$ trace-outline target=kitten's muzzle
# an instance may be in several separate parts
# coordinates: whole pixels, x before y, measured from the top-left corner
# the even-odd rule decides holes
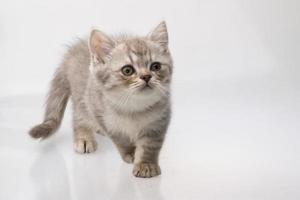
[[[141,77],[139,78],[143,80],[147,83],[148,83],[152,77],[152,75],[148,74],[146,75],[139,76]]]

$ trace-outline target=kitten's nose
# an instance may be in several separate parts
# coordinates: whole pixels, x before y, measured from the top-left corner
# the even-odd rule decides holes
[[[144,75],[140,76],[140,79],[144,80],[147,84],[149,81],[152,77],[152,75],[148,74],[146,75]]]

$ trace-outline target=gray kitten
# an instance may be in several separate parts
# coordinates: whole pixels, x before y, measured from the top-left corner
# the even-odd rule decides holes
[[[109,136],[116,146],[125,162],[134,164],[133,174],[138,177],[153,177],[161,173],[158,163],[158,156],[163,143],[170,119],[170,86],[172,71],[172,61],[168,46],[168,36],[166,24],[162,21],[147,37],[139,37],[125,36],[111,37],[96,29],[92,30],[89,40],[81,40],[71,47],[56,72],[52,81],[50,91],[48,96],[44,122],[32,128],[29,133],[33,138],[45,138],[54,133],[59,127],[62,120],[65,108],[70,95],[73,103],[74,150],[79,153],[86,153],[95,152],[97,145],[95,138],[96,132]]]

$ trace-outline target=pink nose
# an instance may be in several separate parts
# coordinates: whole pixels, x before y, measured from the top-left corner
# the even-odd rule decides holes
[[[143,75],[139,77],[141,78],[140,79],[144,80],[147,84],[149,81],[152,77],[151,75]]]

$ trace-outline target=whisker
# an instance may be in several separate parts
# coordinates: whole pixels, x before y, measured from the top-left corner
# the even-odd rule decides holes
[[[161,91],[159,92],[165,96],[169,96],[169,91],[163,87],[161,85],[159,82],[154,80],[152,83],[155,85],[158,90],[159,91]]]

